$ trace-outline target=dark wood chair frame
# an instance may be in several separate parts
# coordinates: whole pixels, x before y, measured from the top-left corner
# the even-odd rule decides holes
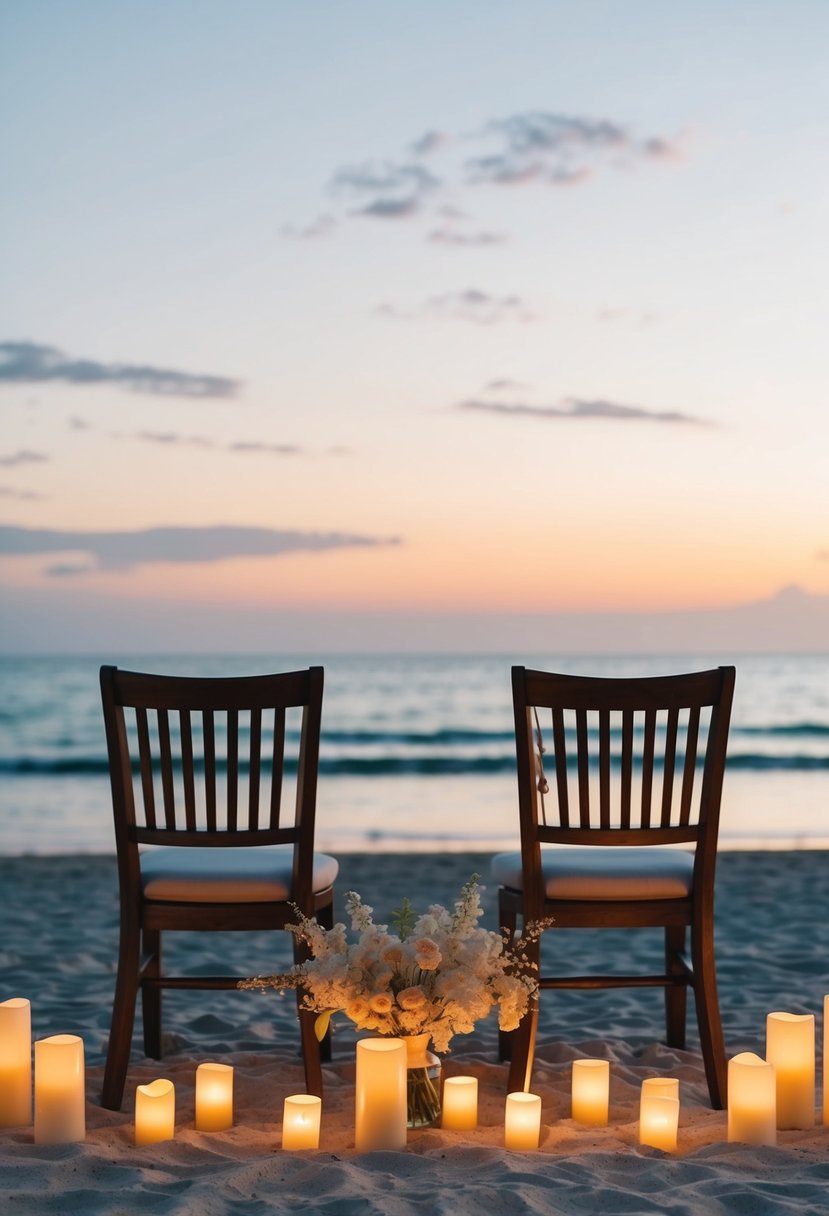
[[[660,986],[665,988],[667,1045],[685,1048],[687,989],[694,992],[701,1047],[712,1107],[722,1110],[726,1101],[727,1067],[717,991],[714,950],[714,887],[720,805],[735,675],[733,666],[677,676],[634,678],[598,678],[552,674],[513,667],[512,678],[516,738],[523,891],[499,888],[500,923],[514,935],[519,916],[525,923],[553,916],[554,929],[663,927],[665,932],[665,973],[651,975],[541,976],[539,989],[587,989]],[[541,844],[614,846],[691,845],[694,849],[692,893],[685,899],[577,901],[547,898],[541,868]],[[515,1032],[501,1037],[501,1056],[510,1058],[509,1090],[530,1089],[539,1008],[536,1002]],[[549,767],[551,792],[545,812],[540,806],[535,710],[552,709],[553,763]],[[622,711],[620,802],[617,824],[611,820],[611,711]],[[590,817],[587,712],[598,713],[598,823]],[[634,713],[644,713],[641,810],[631,810]],[[569,805],[564,710],[574,711],[576,727],[574,768],[579,812],[574,817]],[[657,713],[667,710],[660,804],[652,813]],[[710,707],[697,812],[692,814],[692,799],[697,776],[700,715]],[[678,721],[681,710],[688,711],[683,756],[677,754]],[[540,962],[540,940],[531,950],[532,960]],[[690,958],[686,953],[686,930],[690,930]]]
[[[113,802],[120,898],[120,938],[117,977],[102,1097],[102,1106],[115,1110],[121,1107],[130,1054],[137,995],[141,991],[145,1052],[156,1060],[162,1056],[162,989],[235,989],[239,976],[169,976],[162,974],[162,931],[172,930],[207,931],[282,930],[295,919],[293,904],[329,928],[333,922],[333,886],[314,894],[312,882],[316,795],[323,686],[323,668],[272,675],[234,678],[192,678],[141,674],[104,666],[100,676]],[[290,900],[274,902],[235,903],[150,901],[143,898],[139,845],[240,847],[288,843],[294,847]],[[291,824],[280,824],[287,710],[301,706],[302,722],[297,764],[295,815]],[[314,1032],[315,1015],[298,1008],[307,1090],[322,1096],[321,1060],[329,1056],[327,1041],[320,1045]],[[203,734],[206,825],[197,827],[196,791],[191,714],[200,716]],[[250,712],[247,826],[243,826],[244,808],[239,807],[239,713]],[[215,717],[219,713],[227,716],[227,817],[221,814],[222,795],[217,790]],[[274,710],[273,753],[260,758],[263,711]],[[134,709],[138,755],[132,758],[124,708]],[[178,714],[181,756],[172,755],[170,718]],[[148,718],[157,713],[158,756],[152,754]],[[260,793],[270,777],[270,805],[260,809]],[[184,807],[175,805],[176,777],[184,791]],[[302,944],[293,942],[296,962],[306,957]],[[157,810],[155,792],[159,776],[163,804]]]

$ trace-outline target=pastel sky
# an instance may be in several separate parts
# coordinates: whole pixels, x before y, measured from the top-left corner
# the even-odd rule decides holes
[[[271,0],[80,0],[70,5],[12,0],[0,12],[0,124],[3,293],[0,299],[0,613],[7,649],[75,645],[125,619],[141,649],[163,641],[158,622],[186,623],[209,609],[215,645],[246,620],[351,619],[354,645],[376,645],[375,619],[526,614],[681,612],[754,604],[795,585],[812,598],[829,595],[829,424],[827,420],[829,7],[823,0],[699,0],[691,6],[648,0],[528,0],[522,3]]]

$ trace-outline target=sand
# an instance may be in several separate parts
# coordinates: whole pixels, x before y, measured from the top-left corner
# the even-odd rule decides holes
[[[542,1143],[538,1153],[510,1153],[502,1147],[506,1068],[497,1062],[497,1026],[492,1018],[454,1043],[443,1070],[477,1075],[481,1094],[479,1130],[466,1133],[412,1131],[406,1151],[356,1155],[353,1144],[354,1033],[344,1020],[336,1031],[333,1061],[326,1066],[321,1150],[288,1155],[280,1149],[282,1099],[303,1089],[292,998],[248,992],[165,995],[166,1058],[160,1063],[145,1060],[136,1036],[122,1114],[103,1110],[98,1103],[117,952],[117,891],[114,859],[105,857],[0,858],[0,997],[25,996],[32,1000],[34,1037],[65,1032],[83,1035],[87,1062],[87,1139],[80,1144],[35,1147],[31,1128],[0,1131],[0,1210],[10,1213],[154,1213],[214,1216],[279,1212],[382,1213],[825,1213],[829,1212],[829,1127],[780,1133],[776,1149],[726,1144],[726,1114],[710,1110],[692,1017],[687,1052],[663,1047],[662,997],[658,992],[546,993],[542,995],[539,1044],[533,1087],[543,1100]],[[829,992],[829,919],[826,894],[829,853],[727,853],[720,858],[717,891],[717,945],[721,1002],[728,1052],[763,1051],[767,1011],[816,1012],[820,1056],[823,996]],[[489,857],[451,854],[442,856],[342,855],[338,897],[355,888],[384,918],[406,893],[416,902],[451,902],[472,872],[488,877]],[[214,948],[232,950],[242,972],[280,969],[289,961],[283,937],[182,935],[170,938],[167,964],[211,971]],[[673,1157],[638,1145],[638,1096],[642,1078],[663,1073],[680,1077],[682,1105],[678,1153]],[[589,960],[607,968],[624,950],[654,969],[659,966],[660,938],[652,933],[591,934],[551,930],[547,941],[581,971]],[[228,1133],[204,1134],[193,1129],[195,1067],[205,1059],[232,1063],[236,1071],[236,1123]],[[586,1055],[611,1061],[611,1108],[608,1128],[578,1127],[569,1117],[570,1062]],[[134,1085],[161,1076],[173,1079],[177,1093],[176,1139],[141,1149],[133,1144]],[[495,886],[485,893],[488,923],[494,927]]]

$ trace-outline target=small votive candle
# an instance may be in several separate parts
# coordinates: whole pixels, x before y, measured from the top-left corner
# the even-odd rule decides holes
[[[460,1131],[476,1129],[478,1120],[478,1079],[472,1076],[454,1076],[446,1078],[444,1082],[441,1125],[443,1129]]]
[[[151,1083],[137,1086],[135,1108],[135,1144],[140,1145],[147,1145],[175,1138],[175,1091],[173,1083],[166,1079],[157,1079]]]
[[[776,1087],[774,1067],[753,1053],[745,1052],[733,1057],[728,1064],[728,1141],[760,1145],[776,1145]]]
[[[356,1048],[355,1118],[355,1145],[358,1153],[380,1150],[395,1150],[405,1148],[407,1140],[407,1050],[405,1042],[399,1038],[370,1038],[357,1041]]]
[[[32,1123],[32,1051],[30,1002],[24,998],[11,998],[0,1003],[0,1127],[6,1128],[28,1125]]]
[[[542,1103],[539,1096],[520,1091],[511,1093],[507,1096],[505,1115],[505,1148],[517,1151],[533,1151],[539,1148]]]
[[[774,1066],[776,1081],[777,1129],[805,1129],[815,1125],[815,1019],[813,1014],[799,1015],[782,1012],[774,1012],[767,1015],[767,1061]]]
[[[658,1077],[650,1077],[643,1081],[640,1094],[640,1143],[650,1143],[650,1141],[642,1139],[643,1128],[650,1128],[651,1119],[650,1106],[652,1099],[659,1097],[669,1097],[679,1100],[679,1082],[678,1078]]]
[[[196,1078],[195,1105],[196,1109],[195,1120],[196,1130],[208,1132],[222,1131],[231,1128],[233,1124],[233,1068],[229,1065],[218,1063],[204,1063],[197,1067]]]
[[[640,1099],[640,1127],[639,1140],[640,1144],[657,1148],[665,1152],[672,1153],[677,1149],[680,1103],[678,1095],[678,1082],[676,1082],[677,1090],[676,1096],[665,1089],[654,1089]]]
[[[34,1099],[34,1139],[36,1144],[55,1144],[85,1140],[85,1083],[84,1048],[82,1039],[74,1035],[60,1034],[36,1041],[34,1047],[35,1072]]]
[[[571,1098],[573,1120],[585,1125],[604,1126],[608,1124],[609,1090],[609,1061],[597,1059],[573,1060],[572,1067]]]
[[[283,1108],[282,1146],[285,1151],[292,1151],[319,1148],[322,1100],[317,1096],[304,1094],[285,1097]]]

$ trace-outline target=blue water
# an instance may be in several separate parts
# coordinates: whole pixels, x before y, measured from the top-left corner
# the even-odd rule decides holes
[[[513,657],[389,656],[105,657],[125,668],[181,674],[240,674],[295,669],[315,661],[326,668],[317,835],[321,846],[336,849],[506,848],[516,842],[510,663],[515,660],[540,669],[616,675],[659,674],[710,667],[729,658],[704,656],[602,658],[527,654]],[[110,851],[113,847],[105,749],[98,690],[98,660],[74,657],[11,658],[0,658],[0,852]],[[739,657],[721,835],[724,846],[829,846],[829,655]]]

